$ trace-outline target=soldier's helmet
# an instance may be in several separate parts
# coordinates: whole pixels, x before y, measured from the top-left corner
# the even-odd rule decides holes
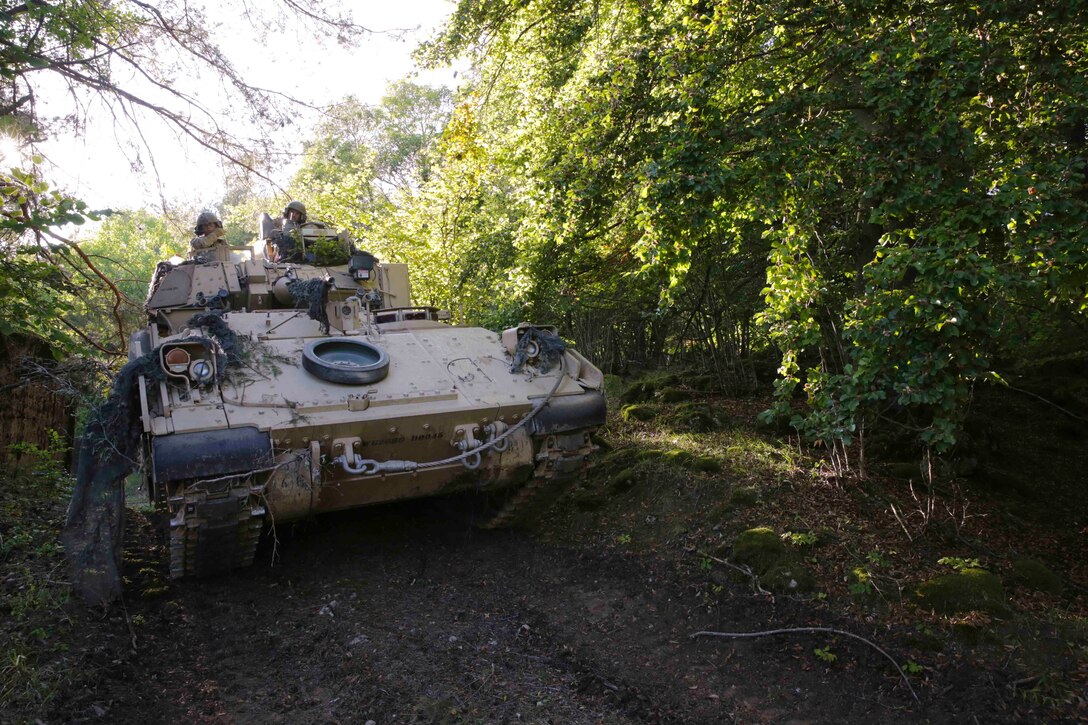
[[[204,211],[197,217],[194,228],[194,233],[198,235],[202,234],[201,228],[208,224],[212,224],[218,228],[222,228],[223,224],[216,214],[214,212]]]
[[[307,217],[306,208],[302,202],[296,200],[291,202],[283,209],[283,218],[288,218],[291,211],[296,211],[300,214],[299,223],[306,223]]]

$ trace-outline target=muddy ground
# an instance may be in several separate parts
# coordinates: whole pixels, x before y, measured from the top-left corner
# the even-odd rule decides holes
[[[806,601],[756,596],[742,583],[709,588],[704,573],[676,561],[589,546],[548,544],[523,531],[480,531],[427,502],[325,516],[305,530],[281,533],[276,566],[270,566],[271,542],[264,542],[254,568],[209,580],[162,586],[163,566],[140,560],[152,538],[146,525],[130,543],[127,618],[116,612],[99,618],[73,605],[72,615],[83,630],[85,681],[60,694],[41,714],[42,721],[446,723],[994,722],[1039,720],[1009,684],[1010,675],[958,665],[912,677],[921,701],[916,701],[883,656],[861,644],[824,635],[792,635],[740,641],[690,639],[699,630],[746,632],[789,626],[832,626],[872,638],[902,663],[911,652],[907,634],[836,617]],[[834,651],[834,663],[812,656],[815,647]]]

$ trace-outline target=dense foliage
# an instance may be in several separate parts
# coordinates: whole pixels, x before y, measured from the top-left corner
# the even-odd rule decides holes
[[[713,371],[728,390],[747,391],[773,367],[752,362],[777,358],[777,410],[813,439],[846,443],[886,422],[913,432],[927,447],[951,447],[976,384],[998,380],[1026,360],[1046,355],[1084,355],[1088,249],[1079,236],[1088,218],[1085,4],[850,3],[656,1],[464,0],[421,56],[433,64],[467,57],[472,71],[456,98],[447,90],[400,82],[375,106],[350,98],[330,109],[305,146],[302,167],[286,186],[291,197],[305,200],[314,218],[345,229],[383,259],[412,264],[415,302],[451,308],[458,320],[497,327],[529,319],[560,322],[584,350],[613,372],[685,359]],[[62,46],[85,73],[109,74],[112,66],[92,54],[152,27],[141,5],[113,5],[90,14],[63,4],[5,15],[9,36],[23,38],[32,21],[55,40],[2,58],[14,90],[50,49]],[[58,242],[32,251],[9,242],[4,266],[0,290],[7,297],[15,274],[40,282],[26,300],[40,314],[13,323],[49,336],[48,316],[86,312],[64,287],[87,275],[57,274],[49,256]],[[66,215],[82,218],[91,212],[46,189],[32,176],[12,177],[9,210],[19,208],[18,184],[35,189],[36,217],[9,213],[11,239]],[[255,210],[278,211],[285,199],[234,190],[221,204],[234,243],[250,237]],[[66,11],[86,32],[63,34],[48,18]],[[226,64],[225,77],[248,99],[252,93]],[[180,14],[169,22],[193,30],[200,19]],[[131,219],[101,232],[108,246]],[[205,139],[235,157],[229,140]],[[134,256],[155,253],[167,251],[158,241]],[[134,50],[112,62],[138,63]],[[797,416],[792,403],[801,396],[808,402]]]
[[[1029,341],[1057,350],[1065,340],[1024,338],[1024,330],[1061,331],[1060,318],[1082,335],[1088,277],[1088,246],[1082,242],[1088,199],[1085,153],[1085,9],[1083,4],[964,3],[838,4],[663,1],[653,2],[462,2],[442,35],[425,50],[434,61],[468,54],[478,74],[473,92],[463,97],[456,116],[473,118],[472,130],[455,127],[446,135],[480,150],[478,159],[448,153],[439,175],[460,173],[469,164],[503,183],[506,201],[498,211],[476,204],[472,223],[495,229],[512,223],[513,273],[527,282],[519,298],[538,311],[592,310],[621,322],[633,311],[675,321],[659,343],[681,353],[698,327],[702,350],[720,348],[755,317],[781,355],[778,395],[784,410],[801,385],[810,404],[794,423],[815,438],[849,441],[865,426],[893,416],[939,448],[950,446],[973,386],[1025,355]],[[680,314],[691,303],[703,314]]]

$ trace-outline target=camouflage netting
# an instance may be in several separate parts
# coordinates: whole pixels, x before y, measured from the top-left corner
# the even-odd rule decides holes
[[[140,374],[155,382],[164,378],[164,374],[158,361],[156,350],[127,363],[115,377],[108,399],[92,413],[83,436],[74,490],[62,538],[70,568],[73,588],[89,604],[106,604],[121,595],[120,569],[124,506],[124,479],[136,468],[142,427],[140,423],[137,382]]]
[[[330,282],[323,279],[296,280],[289,281],[287,286],[298,307],[306,305],[308,316],[312,319],[320,323],[323,334],[328,334],[330,329],[330,322],[327,315],[326,307]]]
[[[166,379],[159,361],[159,350],[156,349],[124,365],[114,378],[107,400],[92,412],[82,439],[75,486],[62,536],[74,591],[90,604],[107,604],[122,594],[120,568],[125,500],[124,479],[138,467],[142,429],[140,414],[138,379],[143,374],[151,384]],[[221,379],[228,366],[239,365],[238,341],[218,312],[200,313],[189,320],[189,327],[203,327],[215,338],[187,338],[192,342],[200,342],[217,355],[217,375]]]
[[[522,335],[515,349],[514,357],[510,370],[513,374],[520,372],[531,358],[530,349],[535,342],[538,350],[536,357],[537,361],[536,365],[542,373],[547,373],[554,365],[558,363],[562,355],[566,350],[566,343],[556,334],[534,327],[527,327]]]

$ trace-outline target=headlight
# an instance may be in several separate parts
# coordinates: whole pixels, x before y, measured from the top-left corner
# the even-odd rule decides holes
[[[200,384],[204,384],[210,382],[214,376],[214,369],[211,363],[205,360],[198,360],[192,364],[190,371],[190,375],[194,382]]]
[[[191,359],[189,353],[185,350],[179,347],[175,347],[166,352],[164,359],[165,369],[170,373],[184,375],[190,364]]]

